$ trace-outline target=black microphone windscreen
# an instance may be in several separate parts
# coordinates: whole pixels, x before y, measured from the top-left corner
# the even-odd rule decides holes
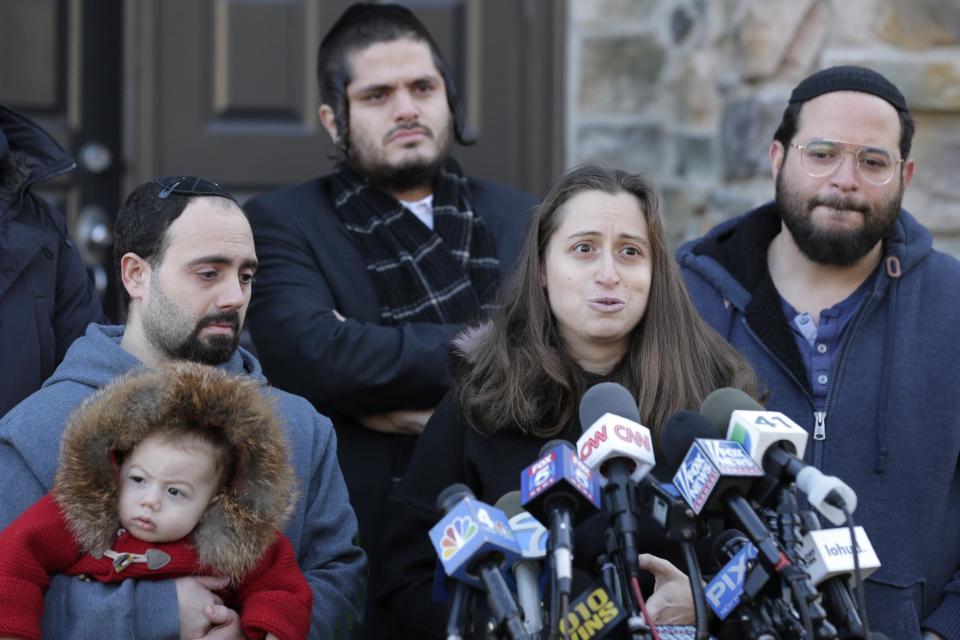
[[[713,541],[711,548],[712,557],[721,565],[725,564],[739,549],[742,545],[749,542],[745,535],[740,531],[736,529],[726,529],[719,534]]]
[[[761,411],[765,409],[753,398],[741,390],[727,387],[716,390],[708,395],[703,402],[700,414],[712,423],[723,438],[727,434],[731,414],[735,410]]]
[[[602,382],[591,387],[585,392],[580,402],[579,411],[581,429],[585,431],[604,414],[611,413],[639,424],[641,422],[637,402],[631,393],[622,385],[612,382]]]
[[[673,473],[678,468],[696,438],[716,438],[721,437],[714,426],[704,416],[692,411],[681,411],[668,418],[661,428],[660,437],[660,443],[667,463]]]
[[[472,491],[467,485],[460,483],[455,483],[445,488],[438,494],[436,503],[437,509],[441,514],[445,514],[456,504],[465,497],[475,497]]]
[[[521,505],[521,493],[518,489],[505,494],[498,499],[494,506],[504,512],[507,518],[509,519],[525,511]]]
[[[541,456],[545,455],[548,451],[556,446],[561,445],[565,445],[572,448],[572,444],[567,441],[562,439],[552,439],[542,446],[540,450],[539,455]]]

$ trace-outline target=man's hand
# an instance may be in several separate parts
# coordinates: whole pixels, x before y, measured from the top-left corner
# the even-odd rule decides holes
[[[242,632],[239,616],[237,612],[225,606],[219,605],[209,604],[204,607],[203,611],[212,626],[206,635],[202,636],[199,640],[244,640],[246,638]]]
[[[411,435],[420,435],[433,412],[433,408],[425,410],[398,410],[376,414],[357,416],[357,420],[367,428],[384,433],[395,433]]]
[[[654,624],[674,624],[687,625],[695,623],[695,613],[691,588],[689,579],[683,572],[666,560],[650,554],[640,554],[638,559],[640,568],[653,573],[655,577],[654,593],[646,600],[646,608]]]
[[[180,636],[182,640],[193,640],[203,637],[211,627],[211,621],[205,613],[206,605],[223,607],[223,600],[212,591],[224,589],[229,581],[227,577],[197,576],[174,579],[178,599],[180,630]]]

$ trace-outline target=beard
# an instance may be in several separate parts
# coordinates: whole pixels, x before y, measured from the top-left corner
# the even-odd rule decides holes
[[[451,144],[452,120],[437,134],[427,125],[417,123],[410,125],[399,125],[390,130],[379,143],[354,130],[349,131],[350,150],[345,159],[347,165],[372,184],[388,192],[401,192],[420,187],[431,186],[440,168],[448,156]],[[391,164],[385,158],[384,148],[390,137],[400,130],[420,130],[430,138],[435,138],[437,152],[433,157],[421,156],[407,160],[398,164]]]
[[[807,258],[818,264],[843,267],[853,265],[870,252],[888,233],[899,215],[903,194],[902,183],[895,196],[873,206],[861,200],[840,196],[814,196],[806,200],[790,188],[784,177],[785,172],[781,171],[776,178],[776,199],[782,221],[792,236],[796,245]],[[863,218],[862,227],[853,230],[820,228],[813,220],[812,211],[817,206],[860,212]]]
[[[190,317],[162,292],[158,285],[150,284],[154,288],[150,304],[144,308],[142,324],[145,336],[157,351],[173,359],[212,365],[219,365],[228,361],[233,355],[238,347],[241,320],[238,311],[226,311],[209,314],[194,323]],[[234,328],[230,335],[219,334],[201,338],[200,333],[203,329],[212,324],[229,324]]]

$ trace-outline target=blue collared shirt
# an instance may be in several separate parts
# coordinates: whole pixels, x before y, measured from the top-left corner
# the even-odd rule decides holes
[[[875,281],[878,270],[876,270],[852,293],[844,300],[829,308],[821,310],[818,325],[814,323],[812,316],[806,312],[800,313],[781,296],[781,303],[806,369],[815,409],[819,411],[825,410],[827,394],[836,361],[840,354],[844,332]]]

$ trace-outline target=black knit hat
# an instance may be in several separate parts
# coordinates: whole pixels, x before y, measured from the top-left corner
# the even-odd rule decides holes
[[[804,102],[827,93],[842,91],[852,91],[872,94],[885,100],[900,112],[908,112],[907,101],[899,89],[880,73],[867,68],[855,66],[835,66],[816,72],[797,85],[790,96],[789,103],[795,104]]]
[[[384,19],[403,26],[418,34],[426,41],[433,44],[433,39],[428,30],[410,9],[396,4],[375,4],[359,2],[348,7],[330,29],[321,42],[320,48],[322,52],[327,43],[333,40],[349,26],[376,18]]]

